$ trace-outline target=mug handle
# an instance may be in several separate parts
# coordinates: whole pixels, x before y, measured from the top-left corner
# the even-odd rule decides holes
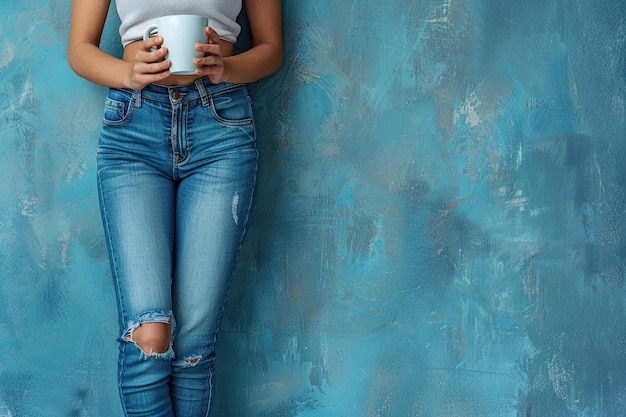
[[[145,29],[143,36],[143,40],[145,41],[151,37],[153,31],[157,30],[158,32],[158,26],[156,25],[151,25]],[[153,51],[157,50],[155,48],[151,48],[152,52]]]

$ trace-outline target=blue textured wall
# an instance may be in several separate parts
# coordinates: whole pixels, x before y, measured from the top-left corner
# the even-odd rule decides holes
[[[296,0],[284,2],[286,61],[281,72],[252,88],[257,113],[262,170],[254,221],[228,302],[221,336],[216,416],[252,417],[575,416],[613,417],[626,415],[626,291],[624,283],[626,260],[626,121],[626,8],[621,0],[500,1],[496,0],[350,1]],[[94,162],[104,91],[71,74],[65,60],[70,1],[30,0],[0,4],[0,205],[0,353],[0,416],[119,416],[115,374],[117,321],[97,205]],[[105,48],[118,52],[114,17],[106,29]]]

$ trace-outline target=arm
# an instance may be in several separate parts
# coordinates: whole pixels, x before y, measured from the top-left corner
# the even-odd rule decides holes
[[[149,83],[161,80],[169,75],[169,61],[160,61],[166,53],[165,48],[161,48],[152,53],[149,49],[162,43],[162,37],[151,38],[145,42],[143,47],[138,51],[134,62],[126,61],[112,56],[101,50],[99,46],[110,3],[110,0],[73,0],[67,56],[71,68],[79,75],[97,84],[112,87],[122,87],[140,89]]]
[[[237,83],[246,83],[253,82],[272,74],[281,66],[283,59],[283,48],[281,18],[281,0],[244,0],[252,37],[252,48],[245,52],[229,57],[222,58],[219,52],[219,39],[216,33],[211,29],[206,29],[209,36],[209,44],[201,44],[197,46],[198,50],[205,52],[206,57],[197,59],[196,64],[202,67],[196,70],[196,74],[208,76],[214,84],[223,81]]]

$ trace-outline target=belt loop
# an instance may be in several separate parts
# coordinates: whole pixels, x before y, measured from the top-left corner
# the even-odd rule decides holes
[[[199,79],[195,81],[195,83],[196,87],[200,95],[202,103],[202,106],[207,107],[210,103],[209,96],[204,85],[203,79]]]
[[[135,107],[140,108],[142,105],[142,94],[141,90],[134,90],[133,94],[135,98]]]

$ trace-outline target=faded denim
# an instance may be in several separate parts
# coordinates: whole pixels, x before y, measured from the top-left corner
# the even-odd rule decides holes
[[[106,101],[102,132],[98,148],[98,182],[101,210],[118,304],[120,332],[119,345],[119,385],[123,408],[126,416],[159,417],[208,417],[213,389],[213,370],[216,338],[227,292],[244,236],[253,199],[257,172],[257,153],[253,118],[247,90],[244,85],[224,84],[213,85],[206,78],[189,85],[173,87],[151,85],[142,90],[110,89]],[[171,348],[165,353],[143,352],[132,340],[132,332],[144,322],[173,322]]]

